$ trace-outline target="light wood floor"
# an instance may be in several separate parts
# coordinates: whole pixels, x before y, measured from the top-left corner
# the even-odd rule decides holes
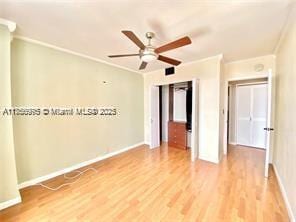
[[[213,222],[226,221],[275,222],[288,221],[288,216],[272,169],[269,180],[264,179],[263,175],[264,161],[264,151],[256,149],[239,147],[230,147],[228,156],[218,165],[199,160],[195,163],[190,163],[190,155],[188,151],[168,148],[164,144],[160,149],[149,150],[147,146],[143,146],[112,158],[91,165],[97,169],[98,173],[89,171],[76,183],[59,191],[50,191],[38,186],[29,187],[21,190],[23,202],[0,212],[0,221],[103,221],[167,221],[171,222],[180,221],[206,221]],[[45,183],[52,186],[60,184],[65,181],[62,176]]]

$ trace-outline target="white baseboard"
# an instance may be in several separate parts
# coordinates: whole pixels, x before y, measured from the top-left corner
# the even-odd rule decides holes
[[[0,210],[2,210],[9,207],[19,203],[21,203],[21,197],[19,196],[15,198],[4,202],[0,203]]]
[[[220,162],[218,158],[214,158],[209,156],[200,155],[198,158],[198,159],[210,162],[217,164]]]
[[[150,141],[144,141],[144,144],[149,145],[150,145]]]
[[[282,180],[277,169],[275,165],[273,163],[273,166],[277,180],[283,197],[288,213],[290,220],[290,222],[296,222],[295,217],[293,214],[292,208],[288,199],[288,197],[286,191],[282,182]]]
[[[229,142],[228,144],[236,146],[234,145],[238,145],[237,144],[236,142]]]
[[[144,142],[140,142],[140,143],[135,144],[124,148],[117,151],[111,152],[102,156],[99,156],[93,159],[80,163],[64,169],[51,173],[47,175],[42,176],[31,180],[23,182],[18,185],[19,190],[20,189],[37,184],[38,183],[45,181],[64,174],[80,168],[94,163],[111,157],[127,151],[138,147],[144,144]]]

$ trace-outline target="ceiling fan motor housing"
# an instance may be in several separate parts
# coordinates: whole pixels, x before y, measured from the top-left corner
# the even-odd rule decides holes
[[[151,39],[156,35],[152,32],[148,32],[147,31],[146,36],[148,39]]]

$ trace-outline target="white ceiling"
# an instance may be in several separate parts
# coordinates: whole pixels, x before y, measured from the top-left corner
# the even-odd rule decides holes
[[[135,70],[137,71],[140,64],[138,57],[132,57],[111,59],[106,56],[112,54],[137,53],[138,49],[129,39],[122,34],[120,30],[133,30],[145,44],[145,32],[152,31],[156,33],[156,38],[152,43],[157,46],[187,35],[193,40],[191,45],[164,53],[164,55],[181,60],[184,63],[212,56],[223,53],[226,61],[231,61],[271,54],[279,38],[281,30],[285,23],[289,10],[292,6],[289,0],[227,0],[222,1],[172,0],[87,0],[70,0],[56,1],[42,0],[2,1],[0,3],[0,17],[11,20],[17,23],[17,29],[16,34],[67,49]],[[146,72],[170,66],[159,61],[155,61],[147,65]]]

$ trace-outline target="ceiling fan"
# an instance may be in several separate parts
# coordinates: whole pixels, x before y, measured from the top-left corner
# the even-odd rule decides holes
[[[182,62],[162,55],[159,54],[161,53],[187,45],[191,44],[191,41],[189,37],[184,37],[177,40],[161,46],[157,48],[151,45],[151,39],[156,35],[152,32],[148,32],[146,33],[146,37],[148,40],[148,44],[144,45],[135,34],[131,31],[123,31],[121,32],[125,35],[140,48],[139,53],[133,54],[114,55],[110,55],[107,57],[114,58],[123,57],[138,56],[142,62],[139,68],[139,70],[145,69],[149,61],[158,60],[176,66],[180,64]]]

